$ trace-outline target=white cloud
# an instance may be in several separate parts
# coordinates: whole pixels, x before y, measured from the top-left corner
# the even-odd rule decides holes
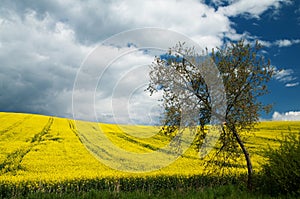
[[[294,79],[292,77],[291,75],[295,72],[291,69],[284,69],[280,70],[275,70],[274,78],[279,81],[284,82],[286,82]]]
[[[91,0],[84,2],[67,0],[62,2],[58,1],[37,2],[29,0],[19,3],[12,1],[6,1],[1,4],[0,15],[0,59],[1,63],[0,74],[0,93],[7,93],[0,98],[1,110],[12,110],[26,112],[36,112],[44,114],[52,114],[62,116],[70,116],[72,91],[73,84],[78,67],[85,57],[95,44],[121,31],[135,28],[156,27],[168,29],[180,32],[196,40],[201,46],[210,48],[221,45],[225,33],[235,34],[228,17],[216,12],[213,8],[201,3],[197,0],[177,1],[169,0],[156,2],[135,0],[131,1],[97,1]],[[89,105],[94,102],[85,98],[93,95],[93,84],[101,74],[93,72],[99,72],[95,67],[86,72],[82,88],[78,95],[82,96],[77,113],[81,119],[93,119]],[[145,55],[139,55],[120,63],[120,67],[110,71],[111,75],[106,78],[107,82],[118,80],[117,69],[126,70],[135,60],[141,60]],[[122,87],[115,97],[115,101],[119,102],[128,87],[136,86],[130,82],[122,82]],[[105,88],[101,92],[103,103],[113,88],[107,83]],[[165,45],[176,42],[163,36],[156,39]],[[105,58],[110,58],[110,51],[102,52]],[[100,64],[105,60],[100,60],[95,57],[95,63]],[[150,35],[144,35],[140,40],[147,40]],[[147,65],[155,58],[147,57]],[[143,77],[141,75],[129,80],[135,82],[137,77]],[[119,48],[111,48],[113,52]],[[137,112],[142,113],[139,107]],[[148,102],[147,107],[152,107]],[[104,104],[105,108],[109,107]]]
[[[275,66],[274,69],[274,73],[273,78],[278,81],[282,83],[284,83],[285,87],[295,87],[299,85],[299,82],[294,80],[297,80],[298,78],[294,76],[294,71],[291,69],[277,69]]]
[[[291,40],[285,39],[282,40],[278,40],[273,43],[279,47],[287,47],[295,44],[299,44],[300,43],[300,39]]]
[[[147,54],[140,50],[131,47],[118,49],[111,46],[99,46],[83,64],[80,72],[77,78],[73,97],[73,108],[76,119],[80,119],[97,120],[101,122],[125,123],[138,124],[153,124],[157,121],[161,111],[159,108],[158,95],[152,96],[148,93],[144,92],[148,85],[149,79],[149,65],[154,61],[154,55],[148,52]]]
[[[223,7],[219,7],[218,12],[222,13],[227,16],[231,16],[244,15],[248,17],[260,18],[259,17],[260,15],[269,9],[279,9],[283,3],[290,3],[290,1],[282,0],[251,0],[253,1],[245,0],[237,0],[230,4],[230,5]]]
[[[284,85],[287,87],[294,87],[299,85],[299,82],[295,82],[297,83],[288,83]]]
[[[293,45],[291,44],[293,43],[289,40],[286,39],[282,40],[278,40],[274,43],[280,47],[285,47]]]
[[[300,121],[300,111],[291,111],[283,113],[280,113],[275,111],[273,114],[272,119],[272,120],[287,121]]]
[[[77,68],[85,55],[91,48],[80,44],[75,39],[75,32],[67,24],[54,20],[50,15],[46,15],[40,18],[34,10],[28,10],[22,17],[12,11],[5,17],[0,15],[2,21],[0,31],[0,40],[2,44],[0,51],[1,68],[0,69],[0,92],[5,94],[0,96],[1,111],[8,111],[33,112],[39,113],[71,117],[70,107],[71,103],[71,92],[73,83]]]
[[[52,1],[45,3],[35,3],[25,2],[16,6],[11,2],[6,4],[13,9],[18,6],[18,12],[25,12],[29,9],[34,9],[40,15],[49,15],[57,21],[62,21],[68,24],[75,32],[77,38],[80,42],[87,43],[91,43],[98,42],[114,34],[130,29],[146,27],[155,27],[164,28],[180,32],[200,42],[205,47],[214,47],[215,44],[221,45],[223,34],[229,33],[233,32],[229,18],[221,13],[216,12],[214,8],[195,0],[178,1],[170,0],[158,1],[154,2],[149,0],[143,1],[138,0],[126,1],[116,0],[118,1],[97,1],[91,0],[83,2],[64,1],[62,4],[60,1]],[[212,38],[212,44],[207,38],[208,36]]]
[[[287,47],[298,44],[300,43],[300,39],[283,39],[270,42],[272,41],[259,40],[258,38],[259,44],[260,42],[263,46],[270,47]],[[253,37],[252,39],[258,39],[254,37]],[[249,35],[248,37],[250,37]]]

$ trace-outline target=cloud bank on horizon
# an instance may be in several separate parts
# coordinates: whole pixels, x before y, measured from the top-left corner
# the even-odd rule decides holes
[[[289,60],[286,65],[279,61],[274,64],[276,71],[270,91],[275,91],[275,96],[263,99],[267,104],[276,101],[273,115],[268,119],[281,120],[300,120],[299,92],[299,78],[300,72],[298,62],[292,61],[295,54],[290,54],[299,48],[300,38],[293,35],[273,37],[263,34],[259,35],[255,28],[261,30],[267,22],[279,22],[281,14],[285,8],[292,9],[295,20],[295,27],[291,27],[290,31],[300,30],[300,5],[293,1],[281,0],[219,0],[203,1],[195,0],[177,1],[173,0],[155,1],[141,1],[137,0],[127,1],[103,1],[89,0],[84,2],[67,0],[63,1],[32,1],[0,0],[0,111],[7,111],[37,113],[65,117],[72,117],[72,97],[73,87],[77,72],[85,59],[101,42],[115,34],[135,28],[153,27],[171,30],[185,35],[193,40],[198,44],[209,49],[222,46],[228,41],[236,41],[243,38],[250,42],[258,40],[267,47],[265,53],[266,57],[279,57]],[[159,95],[151,99],[144,92],[145,85],[140,86],[134,84],[141,78],[146,79],[147,67],[154,60],[154,55],[145,51],[135,51],[138,47],[138,43],[131,44],[125,41],[123,46],[107,46],[106,53],[122,49],[131,49],[135,52],[125,56],[115,62],[113,68],[107,72],[104,78],[107,82],[120,79],[120,87],[102,86],[95,95],[96,100],[95,109],[101,122],[111,122],[114,115],[112,108],[111,91],[119,89],[118,94],[114,93],[114,108],[118,110],[120,117],[114,120],[123,123],[133,122],[138,123],[150,123],[160,116],[154,101],[158,99]],[[130,109],[122,109],[130,103],[124,100],[123,90],[136,86]],[[91,116],[89,112],[84,111],[88,102],[83,98],[80,102],[80,118],[90,120]],[[95,92],[95,88],[81,90],[83,96],[91,92]],[[251,27],[241,27],[245,21],[251,22]],[[127,111],[131,112],[132,119],[127,117]],[[120,72],[120,68],[126,72],[126,76]],[[171,42],[166,39],[165,44]],[[86,80],[90,78],[87,73]],[[132,72],[134,65],[136,70]]]
[[[275,111],[272,116],[272,120],[279,121],[299,121],[300,113],[300,111],[296,112],[298,111],[291,111],[283,113],[280,113]]]

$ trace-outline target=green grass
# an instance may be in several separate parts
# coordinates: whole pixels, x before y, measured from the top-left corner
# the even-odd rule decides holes
[[[176,198],[193,199],[233,199],[237,198],[242,199],[262,199],[275,198],[270,196],[255,192],[250,192],[237,186],[229,185],[223,185],[225,186],[209,187],[198,189],[194,189],[186,191],[178,190],[163,190],[154,192],[135,190],[137,191],[125,192],[117,192],[101,191],[93,189],[86,192],[72,193],[63,193],[59,194],[51,193],[33,193],[26,196],[19,198],[30,199],[74,199],[78,198],[83,199],[93,199],[97,198],[110,199],[114,198],[117,199],[129,199],[127,198],[136,199],[160,199],[167,198],[172,199]],[[290,196],[277,196],[276,198],[297,198]]]

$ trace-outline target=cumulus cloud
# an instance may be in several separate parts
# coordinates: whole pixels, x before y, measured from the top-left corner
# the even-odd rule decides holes
[[[259,16],[267,10],[272,9],[277,10],[283,5],[281,4],[291,3],[291,1],[281,0],[251,0],[253,1],[245,0],[238,0],[234,1],[230,1],[228,2],[233,2],[227,6],[221,7],[219,7],[218,12],[225,14],[227,16],[231,16],[244,15],[248,17],[259,18]]]
[[[300,121],[300,111],[291,111],[283,113],[280,113],[275,111],[273,114],[272,119],[273,120],[278,121],[276,120],[287,121]]]
[[[10,13],[6,16],[0,16],[1,20],[0,38],[2,45],[0,48],[0,58],[1,62],[0,73],[0,102],[2,111],[36,112],[37,113],[65,116],[71,116],[70,112],[71,89],[78,65],[90,48],[76,42],[74,32],[67,24],[60,22],[54,21],[52,17],[47,14],[40,19],[35,11],[29,10],[22,17],[13,12]]]
[[[299,44],[300,43],[300,39],[291,40],[285,39],[281,40],[278,40],[274,42],[276,46],[277,45],[279,47],[287,47],[295,44]]]
[[[102,122],[114,123],[153,124],[157,122],[160,109],[158,99],[159,95],[151,96],[145,92],[149,81],[149,65],[154,61],[154,56],[141,50],[131,47],[118,49],[110,46],[99,46],[87,60],[83,64],[77,77],[74,89],[73,102],[74,118],[81,119],[96,120]]]
[[[57,0],[51,1],[9,1],[3,0],[1,4],[0,13],[0,59],[1,63],[0,72],[0,111],[34,112],[62,116],[71,116],[72,89],[77,70],[83,60],[96,44],[114,34],[129,29],[155,26],[181,32],[196,40],[203,46],[213,47],[222,45],[222,36],[227,32],[234,33],[230,25],[230,21],[226,16],[216,13],[214,9],[195,0],[175,2],[170,0],[154,3],[150,1],[132,1],[128,2],[120,1],[96,1],[76,2],[68,0],[62,2]],[[90,84],[102,74],[93,74],[93,67],[85,75],[85,85],[80,93],[89,96],[93,93],[90,88],[95,88]],[[80,118],[91,119],[90,110],[85,108],[92,102],[83,98],[80,105],[81,109],[77,112]],[[100,93],[104,103],[111,86],[107,85]],[[106,78],[107,82],[118,78],[115,72],[118,68],[111,72],[110,76]],[[166,44],[170,44],[170,38],[158,38]],[[131,62],[127,60],[128,64],[118,67],[127,69]],[[129,86],[125,82],[122,87]],[[113,50],[119,50],[116,45]],[[144,35],[145,39],[149,35]]]
[[[25,13],[29,9],[35,10],[39,16],[50,15],[57,21],[63,21],[69,24],[72,29],[74,29],[77,39],[81,42],[91,44],[97,42],[117,33],[130,29],[146,27],[156,27],[165,28],[177,31],[195,39],[199,38],[202,39],[200,44],[209,47],[215,47],[214,44],[221,45],[223,34],[232,30],[229,18],[220,13],[217,13],[212,7],[195,0],[180,1],[168,0],[156,2],[150,1],[144,1],[134,0],[125,2],[120,0],[114,1],[96,1],[92,0],[84,2],[76,2],[68,0],[63,2],[59,1],[41,1],[37,2],[30,0],[19,3],[12,1],[5,1],[7,6],[12,9],[16,9],[20,13]],[[210,36],[218,42],[211,43],[201,37]]]
[[[230,16],[240,15],[245,13],[257,17],[269,9],[278,9],[284,1],[276,0],[246,1],[233,1],[214,0],[215,5],[224,6],[217,9],[198,0],[177,1],[169,0],[155,2],[134,0],[125,2],[120,0],[112,1],[103,1],[89,0],[84,2],[67,0],[39,1],[30,0],[26,1],[1,0],[0,18],[0,111],[32,112],[69,117],[72,115],[72,93],[78,102],[75,117],[92,120],[96,116],[105,122],[115,115],[110,104],[113,102],[118,109],[118,121],[126,122],[130,120],[144,122],[157,118],[159,113],[153,104],[156,98],[148,99],[143,91],[144,87],[138,87],[144,84],[140,80],[146,81],[146,67],[135,70],[133,66],[145,66],[151,62],[155,56],[139,51],[125,56],[114,62],[113,67],[103,72],[107,63],[114,53],[137,47],[142,43],[150,46],[157,43],[170,47],[180,38],[171,38],[163,34],[158,35],[152,38],[151,43],[145,43],[151,35],[132,35],[131,41],[124,40],[120,34],[121,46],[115,46],[111,43],[104,43],[101,56],[95,56],[89,59],[89,69],[80,71],[80,86],[73,92],[73,86],[79,67],[86,56],[100,42],[117,33],[135,28],[154,27],[177,31],[191,38],[201,46],[211,48],[222,45],[225,37],[236,40],[246,35],[237,33],[230,20]],[[295,82],[285,81],[290,77],[282,72],[277,74],[277,79],[284,82],[289,86],[297,86]],[[127,103],[128,109],[122,108]],[[92,113],[95,108],[96,113]],[[97,82],[102,76],[101,81]]]

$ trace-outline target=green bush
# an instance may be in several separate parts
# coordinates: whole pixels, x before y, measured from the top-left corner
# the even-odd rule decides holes
[[[262,189],[270,194],[275,195],[281,194],[296,195],[300,195],[300,137],[293,134],[286,136],[280,141],[280,145],[278,149],[273,149],[270,147],[265,152],[268,161],[262,165],[261,181]]]

